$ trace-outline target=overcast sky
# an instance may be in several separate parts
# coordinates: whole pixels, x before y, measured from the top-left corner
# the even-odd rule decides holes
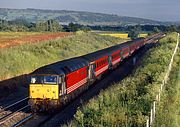
[[[42,9],[63,10],[76,10],[81,11],[98,12],[103,13],[116,14],[124,16],[129,16],[145,18],[157,20],[162,21],[180,21],[180,0],[0,0],[0,8],[14,8],[18,9],[21,8],[33,8]]]

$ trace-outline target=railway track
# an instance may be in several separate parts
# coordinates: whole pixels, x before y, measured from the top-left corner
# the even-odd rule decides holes
[[[28,104],[28,97],[24,98],[12,104],[11,104],[0,110],[0,126],[3,126],[1,127],[5,126],[5,127],[9,126],[13,126],[13,124],[15,125],[21,121],[24,120],[25,122],[25,118],[26,118],[31,115],[32,117],[32,114],[30,112],[30,106]]]
[[[5,110],[12,108],[11,107],[16,105],[24,101],[28,100],[29,97],[26,97],[14,103],[9,105],[4,108],[3,107],[0,111],[0,113],[4,111]]]
[[[26,122],[33,118],[34,115],[32,113],[20,121],[14,124],[12,127],[17,127],[24,124]]]

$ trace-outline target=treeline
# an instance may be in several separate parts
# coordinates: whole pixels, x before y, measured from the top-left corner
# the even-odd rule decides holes
[[[127,32],[133,29],[135,28],[133,27],[139,27],[142,31],[153,32],[151,31],[155,31],[159,30],[157,31],[168,32],[172,32],[177,31],[175,32],[180,32],[180,26],[172,25],[167,26],[163,25],[134,25],[134,26],[132,25],[130,26],[90,26],[90,28],[94,30],[109,31],[120,31]]]
[[[121,32],[128,33],[128,36],[133,39],[135,39],[139,37],[138,35],[142,33],[148,33],[148,35],[149,35],[161,32],[166,33],[176,32],[180,32],[180,26],[172,25],[168,26],[160,25],[136,25],[132,26],[95,26],[89,27],[94,30],[107,31],[112,31]]]
[[[74,32],[80,30],[87,31],[85,32],[92,30],[89,27],[77,24],[71,23],[67,24],[69,25],[63,25],[65,26],[62,25],[56,20],[51,19],[46,21],[39,21],[36,23],[31,23],[23,19],[17,19],[12,21],[8,21],[0,19],[0,31],[6,31],[21,32],[25,32],[27,31],[32,32],[30,31],[35,32],[46,32],[44,31],[51,32]]]
[[[180,26],[172,25],[168,26],[162,25],[143,25],[125,26],[88,26],[72,23],[67,24],[69,25],[61,25],[58,20],[50,19],[46,21],[38,21],[35,23],[29,22],[26,20],[22,18],[20,18],[12,21],[8,21],[0,19],[0,31],[12,31],[16,32],[23,31],[35,31],[39,32],[43,31],[54,32],[62,31],[67,32],[74,32],[80,30],[87,31],[94,30],[105,31],[109,31],[124,32],[129,33],[130,36],[135,36],[142,32],[152,33],[163,32],[180,32]],[[131,37],[134,38],[136,37]]]

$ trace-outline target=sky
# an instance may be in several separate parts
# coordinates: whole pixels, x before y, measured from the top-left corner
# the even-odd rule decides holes
[[[61,10],[65,10],[84,11],[95,12],[112,14],[116,14],[122,16],[138,17],[143,18],[151,19],[161,21],[180,21],[180,0],[0,0],[0,8],[7,8],[22,9],[31,8],[42,9]]]

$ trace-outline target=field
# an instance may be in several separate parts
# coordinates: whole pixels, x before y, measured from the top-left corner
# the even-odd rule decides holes
[[[147,34],[139,34],[139,37],[147,37],[149,35]]]
[[[99,34],[102,35],[106,35],[115,37],[120,38],[129,39],[128,34],[126,33],[105,33],[103,34]]]
[[[119,38],[126,39],[131,39],[129,38],[127,33],[103,33],[99,35],[106,35]],[[146,37],[148,35],[146,34],[139,34],[139,37]]]
[[[49,40],[61,38],[67,36],[72,35],[72,33],[63,32],[55,33],[48,33],[32,32],[0,32],[0,48],[2,48],[14,46],[26,43],[35,43],[44,41]]]

